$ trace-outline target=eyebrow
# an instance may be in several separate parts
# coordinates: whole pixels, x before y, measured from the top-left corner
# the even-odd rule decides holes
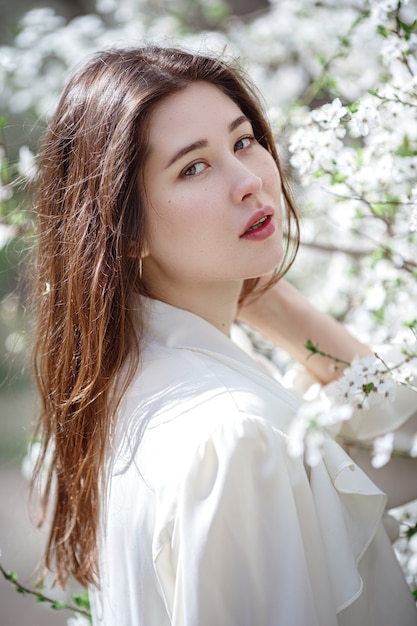
[[[205,147],[209,144],[207,139],[201,139],[180,149],[170,160],[167,166],[168,169],[172,165],[178,160],[187,154],[195,150]],[[246,115],[242,114],[237,118],[230,123],[228,128],[230,133],[232,132],[242,124],[246,122],[251,123],[249,119]]]

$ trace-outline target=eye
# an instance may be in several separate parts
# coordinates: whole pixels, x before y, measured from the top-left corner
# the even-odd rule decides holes
[[[203,162],[196,162],[187,167],[181,174],[182,177],[190,177],[195,176],[200,174],[206,169],[207,165]]]
[[[255,140],[255,137],[252,135],[248,135],[241,138],[236,142],[234,146],[234,150],[237,151],[245,149],[250,147]]]

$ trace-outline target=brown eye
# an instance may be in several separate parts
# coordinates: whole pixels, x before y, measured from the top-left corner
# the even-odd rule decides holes
[[[236,142],[234,147],[235,151],[238,151],[250,147],[255,140],[254,135],[249,135],[251,136],[246,136],[241,138]]]
[[[187,167],[182,173],[181,176],[191,177],[199,174],[202,173],[207,166],[205,163],[201,162],[196,162]]]

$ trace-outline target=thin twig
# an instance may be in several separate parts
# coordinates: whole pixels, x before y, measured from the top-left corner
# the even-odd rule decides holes
[[[15,588],[18,593],[30,595],[36,597],[38,601],[47,602],[51,604],[51,608],[58,610],[66,609],[80,614],[90,619],[91,615],[88,611],[79,607],[71,605],[65,602],[58,601],[45,595],[38,590],[35,590],[23,585],[19,582],[15,573],[6,571],[0,561],[0,571],[3,575],[5,579],[9,581]]]

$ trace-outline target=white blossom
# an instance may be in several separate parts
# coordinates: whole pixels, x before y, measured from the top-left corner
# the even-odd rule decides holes
[[[391,67],[395,62],[400,61],[402,62],[405,58],[412,59],[412,57],[407,55],[411,52],[415,52],[417,45],[417,37],[415,34],[411,34],[407,39],[402,39],[397,36],[392,36],[385,40],[381,48],[381,56],[386,66]]]
[[[66,20],[50,9],[30,10],[19,24],[18,34],[11,46],[0,46],[0,103],[6,114],[22,113],[28,121],[51,115],[70,69],[91,53],[100,49],[146,41],[167,42],[199,50],[223,52],[239,58],[263,94],[283,160],[288,159],[298,175],[297,197],[302,219],[302,246],[291,272],[295,283],[317,306],[337,316],[363,343],[388,343],[405,335],[404,322],[416,319],[417,283],[415,276],[417,233],[416,143],[417,139],[416,91],[417,87],[416,34],[403,35],[395,22],[398,0],[368,0],[369,18],[360,13],[366,4],[332,0],[323,4],[304,0],[270,0],[270,9],[241,20],[237,15],[223,23],[221,31],[187,32],[179,16],[191,4],[178,0],[175,14],[169,10],[155,10],[156,4],[147,0],[97,0],[97,13]],[[346,412],[390,399],[399,383],[415,384],[417,359],[404,357],[404,363],[388,363],[388,367],[396,366],[390,373],[377,358],[367,364],[354,362],[341,378],[339,402],[350,404]],[[289,451],[313,464],[320,459],[324,438],[332,420],[328,405],[307,403],[290,428]],[[36,175],[29,146],[20,151],[20,174]],[[415,17],[416,1],[401,0],[401,19],[411,24]],[[0,200],[13,202],[13,188],[6,175],[0,188]],[[390,438],[378,442],[377,464],[389,457]],[[14,228],[0,224],[0,248],[15,232]],[[314,80],[329,79],[322,91],[314,92]],[[416,560],[407,559],[403,566],[417,570]],[[417,456],[417,436],[412,449]],[[342,40],[348,38],[348,45],[343,49]],[[28,462],[28,474],[34,462]]]
[[[320,460],[322,456],[322,446],[327,436],[327,430],[331,427],[350,418],[352,414],[352,407],[347,404],[331,404],[329,400],[325,399],[318,399],[313,401],[303,403],[298,410],[288,429],[287,449],[290,456],[299,457],[305,455],[306,463],[311,466],[316,465]]]
[[[379,22],[384,22],[387,18],[388,14],[397,9],[398,5],[398,0],[371,0],[370,5],[371,11],[371,15]],[[402,5],[404,6],[408,4],[408,0],[402,0]]]
[[[375,439],[373,443],[372,464],[374,468],[379,468],[386,464],[390,460],[393,449],[394,439],[394,433],[388,433],[384,435]]]
[[[291,138],[289,146],[289,150],[292,154],[290,158],[290,162],[292,166],[299,170],[300,174],[307,174],[322,169],[327,170],[333,166],[333,155],[342,149],[343,145],[336,131],[332,128],[324,130],[314,126],[307,125],[295,131]]]
[[[36,465],[39,460],[42,449],[42,445],[40,441],[33,441],[28,445],[26,454],[21,465],[21,471],[24,478],[29,482],[33,480],[33,476]],[[53,457],[53,453],[52,449],[48,449],[43,467],[35,486],[42,492],[45,486],[50,465]]]
[[[374,357],[365,357],[367,358],[354,359],[349,367],[345,369],[342,375],[335,383],[335,389],[342,401],[350,404],[357,409],[368,408],[369,406],[384,402],[388,399],[393,399],[396,391],[396,383],[387,367],[378,359]]]
[[[32,442],[28,448],[25,456],[22,462],[21,469],[23,477],[29,482],[32,480],[33,476],[34,469],[39,458],[41,451],[41,442]]]
[[[413,383],[417,375],[417,352],[415,352],[414,356],[406,357],[404,355],[404,361],[391,371],[392,378],[398,383],[406,384]],[[405,351],[407,350],[405,347]]]
[[[383,285],[379,282],[375,282],[367,291],[365,297],[364,304],[368,306],[369,308],[378,309],[382,307],[386,300],[387,292]]]
[[[352,137],[367,136],[371,130],[377,128],[380,123],[380,116],[374,102],[369,99],[364,99],[359,105],[356,111],[351,115],[351,119],[348,124],[350,133]]]
[[[319,108],[312,111],[311,118],[320,125],[323,129],[331,129],[335,130],[338,137],[344,137],[346,130],[342,127],[340,127],[340,121],[347,113],[347,109],[342,104],[339,98],[335,98],[332,102],[324,105]]]
[[[4,247],[13,236],[15,236],[15,230],[16,229],[11,226],[4,224],[0,223],[0,250]],[[1,192],[1,187],[0,190],[0,200],[2,199]]]
[[[7,184],[3,185],[0,180],[0,202],[5,202],[12,199],[13,197],[13,190],[12,186]]]
[[[32,181],[36,178],[37,172],[35,157],[34,155],[28,146],[21,146],[19,150],[19,156],[18,169],[20,174],[29,181]]]
[[[116,0],[97,0],[96,5],[96,9],[98,13],[110,13],[114,12],[117,8],[117,4]]]
[[[17,331],[9,333],[6,337],[4,343],[6,350],[9,354],[19,354],[25,349],[26,345],[26,339],[24,333]]]
[[[409,227],[411,232],[413,233],[417,231],[417,184],[413,189],[411,193],[410,213],[409,222],[410,226]]]

